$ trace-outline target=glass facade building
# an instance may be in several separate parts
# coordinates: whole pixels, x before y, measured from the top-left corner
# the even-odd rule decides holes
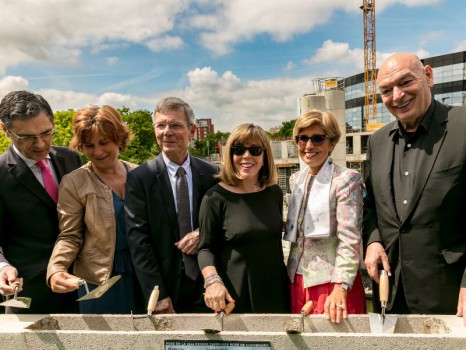
[[[432,90],[435,99],[449,105],[466,105],[466,51],[460,52],[422,59],[423,64],[432,66],[434,74],[434,86]],[[365,130],[365,116],[364,105],[365,101],[364,96],[365,92],[364,79],[364,72],[350,77],[345,78],[345,103],[347,128],[349,132],[357,132]],[[377,99],[378,103],[377,108],[377,122],[385,124],[395,119],[384,107],[378,94]]]

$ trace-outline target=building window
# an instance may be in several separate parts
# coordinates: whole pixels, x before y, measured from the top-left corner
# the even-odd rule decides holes
[[[353,137],[351,136],[347,137],[346,138],[346,153],[349,154],[353,154]]]
[[[361,138],[361,154],[363,154],[367,153],[367,147],[369,136],[370,135],[362,135]]]

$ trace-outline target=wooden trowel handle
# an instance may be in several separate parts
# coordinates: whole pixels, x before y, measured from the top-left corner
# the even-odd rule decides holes
[[[389,288],[389,279],[388,274],[386,270],[381,270],[380,273],[379,292],[379,297],[381,302],[388,302]]]
[[[312,300],[311,300],[307,302],[306,303],[302,308],[300,313],[304,316],[308,315],[312,310],[314,305]]]
[[[151,314],[155,311],[160,292],[158,286],[159,285],[156,285],[151,293],[148,304],[147,309],[148,315],[153,315]]]

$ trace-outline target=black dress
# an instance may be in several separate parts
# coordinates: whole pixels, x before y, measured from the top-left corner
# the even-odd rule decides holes
[[[283,196],[279,185],[270,186],[259,192],[240,194],[229,191],[217,184],[207,192],[202,202],[199,215],[200,229],[200,247],[198,259],[201,270],[207,266],[215,266],[222,278],[228,291],[235,301],[235,313],[289,313],[289,283],[285,267],[281,242],[282,236],[282,216]]]

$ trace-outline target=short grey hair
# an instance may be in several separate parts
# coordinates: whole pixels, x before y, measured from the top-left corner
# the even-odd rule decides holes
[[[177,97],[167,97],[160,100],[157,104],[154,113],[153,118],[154,122],[156,114],[168,110],[179,110],[184,112],[186,119],[188,125],[195,125],[195,115],[193,110],[188,103]]]

